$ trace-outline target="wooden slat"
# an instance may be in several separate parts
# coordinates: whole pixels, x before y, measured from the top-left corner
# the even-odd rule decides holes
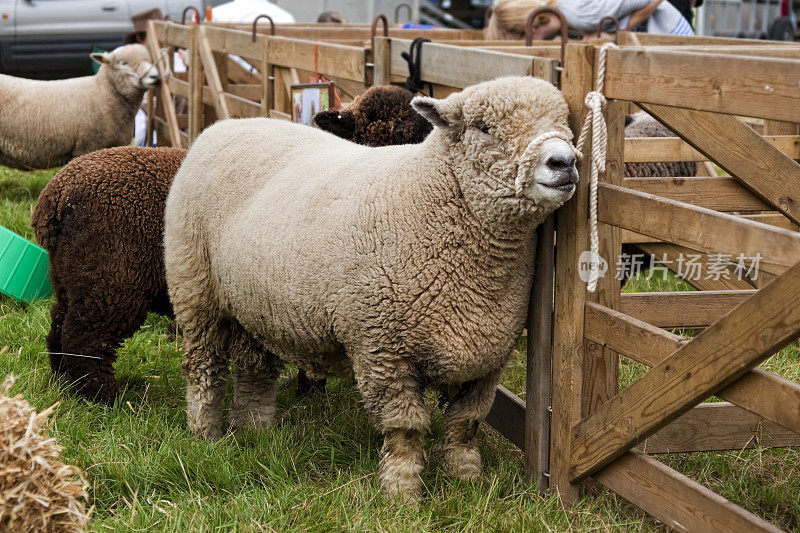
[[[707,156],[761,198],[795,222],[800,222],[800,165],[795,161],[766,141],[751,128],[732,116],[655,105],[641,104],[644,109],[674,131],[688,143]],[[800,86],[797,92],[800,97]]]
[[[800,297],[800,262],[724,317],[649,371],[642,377],[577,424],[572,430],[571,463],[570,473],[573,482],[577,482],[601,468],[709,396],[731,384],[765,359],[800,335],[800,306],[795,305]]]
[[[752,56],[795,59],[800,58],[800,47],[793,43],[779,43],[774,41],[769,45],[758,46],[746,45],[688,45],[680,46],[680,51],[741,56]],[[666,46],[648,46],[643,48],[648,51],[668,51],[675,50],[676,46],[668,45]]]
[[[796,231],[796,225],[780,213],[742,213],[739,217],[788,230]],[[661,240],[627,230],[623,230],[622,234],[624,243],[643,243],[662,242]]]
[[[223,94],[224,90],[215,59],[206,35],[206,28],[203,26],[199,26],[197,44],[203,66],[206,81],[211,92],[216,112],[220,120],[230,118],[231,115],[227,105],[227,101]]]
[[[163,83],[159,86],[158,93],[159,98],[166,120],[166,124],[168,135],[163,137],[168,137],[173,147],[189,146],[184,143],[178,124],[169,83]],[[148,30],[146,40],[147,47],[154,61],[161,80],[168,78],[164,63],[164,61],[156,60],[161,58],[161,47],[157,39],[157,32],[155,28],[155,21],[150,20],[148,23]]]
[[[228,87],[226,92],[232,95],[256,102],[259,102],[262,95],[262,88],[260,83],[248,83],[246,84],[230,84]]]
[[[317,72],[326,75],[328,74],[355,81],[366,82],[366,50],[361,48],[325,43],[318,43],[282,37],[269,37],[267,45],[267,59],[270,64]]]
[[[515,47],[509,46],[481,46],[479,49],[489,51],[495,51],[526,56],[555,60],[560,60],[561,56],[561,51],[560,46],[540,47],[535,48],[522,46]],[[456,44],[456,46],[462,46],[457,44]]]
[[[735,307],[754,294],[756,290],[736,290],[732,291],[693,291],[626,293],[621,296],[621,305],[620,310],[625,314],[662,328],[702,328],[712,324],[724,316]]]
[[[391,68],[391,38],[385,37],[376,37],[373,52],[373,61],[374,65],[373,72],[373,86],[386,85],[390,84]]]
[[[228,79],[231,83],[238,84],[256,84],[260,86],[262,82],[262,76],[260,72],[247,68],[238,62],[234,60],[234,56],[227,56],[226,67],[228,71]],[[251,65],[256,69],[257,64]],[[250,63],[257,63],[251,59]]]
[[[598,195],[598,219],[603,222],[646,235],[707,253],[719,253],[737,255],[742,253],[747,257],[761,256],[760,269],[772,273],[779,273],[800,260],[800,233],[782,229],[739,217],[704,208],[611,185],[600,183]]]
[[[237,55],[245,59],[255,61],[260,61],[261,57],[261,44],[258,40],[266,37],[258,37],[254,43],[250,32],[231,29],[216,28],[208,25],[203,25],[205,35],[211,49],[217,52],[221,52]]]
[[[800,94],[800,61],[776,58],[731,57],[726,55],[679,52],[652,52],[639,49],[620,49],[608,51],[605,90],[606,97],[654,104],[796,122],[800,122],[800,109],[796,104]]]
[[[701,451],[752,449],[756,447],[767,448],[794,446],[800,446],[800,433],[785,428],[780,425],[727,402],[700,404],[646,440],[639,448],[642,452],[650,454]]]
[[[490,411],[484,420],[499,432],[514,445],[521,449],[524,449],[524,427],[526,404],[521,399],[506,388],[499,384],[496,390],[495,400]]]
[[[693,148],[679,137],[644,137],[640,138],[628,138],[625,142],[625,162],[669,162],[692,161],[705,161],[709,158]],[[793,134],[776,134],[762,136],[765,140],[795,160],[800,158],[800,136]]]
[[[759,531],[780,532],[780,529],[725,499],[712,491],[670,468],[653,458],[638,452],[627,452],[624,456],[594,475],[594,479],[633,503],[677,531],[710,532],[720,531],[743,532]]]
[[[424,43],[422,53],[421,76],[424,81],[462,88],[502,76],[515,75],[519,76],[530,75],[533,71],[533,61],[554,61],[546,59],[537,59],[520,55],[432,43]],[[408,64],[400,55],[409,50],[411,41],[400,39],[391,39],[391,73],[408,77]]]
[[[776,41],[722,37],[700,36],[679,36],[667,34],[643,33],[625,31],[617,32],[617,43],[621,46],[676,46],[681,47],[691,45],[716,46],[730,45],[743,46],[765,46],[774,45]]]
[[[580,182],[572,198],[557,211],[557,239],[552,374],[552,407],[550,453],[550,489],[557,491],[564,502],[573,501],[578,495],[577,486],[570,483],[569,473],[572,427],[581,417],[581,387],[584,338],[583,331],[586,292],[584,284],[576,282],[579,256],[588,246],[588,225],[585,220],[588,209],[588,189],[589,165],[579,165]],[[570,127],[576,136],[580,132],[586,93],[593,89],[593,56],[586,45],[568,44],[566,50],[566,60],[562,83],[562,89],[569,108]],[[588,151],[584,150],[584,157],[588,157]]]
[[[735,179],[730,177],[649,177],[645,178],[624,178],[623,185],[627,188],[652,195],[659,196],[709,209],[721,211],[762,211],[771,210],[770,206],[752,193]]]
[[[179,46],[185,48],[189,48],[191,44],[191,37],[194,26],[185,26],[169,21],[161,21],[153,20],[154,26],[153,31],[158,41],[164,45]]]
[[[795,136],[800,134],[800,124],[794,123],[770,120],[766,120],[764,126],[764,133],[767,135],[772,135]],[[797,159],[797,156],[792,158]]]
[[[587,303],[585,313],[585,337],[590,341],[609,346],[621,354],[649,366],[653,366],[664,360],[689,341],[682,337],[628,315],[622,311],[618,311],[593,303]]]
[[[173,94],[179,96],[186,98],[190,98],[190,84],[186,82],[173,77],[168,78],[168,83]]]
[[[591,303],[586,307],[585,335],[587,339],[610,347],[628,357],[651,367],[660,364],[669,356],[687,343],[686,339],[622,313]],[[800,433],[800,384],[759,368],[750,371],[742,378],[717,393],[718,396],[777,424]]]
[[[203,128],[202,119],[202,94],[203,82],[202,61],[200,57],[198,41],[199,37],[199,33],[195,27],[192,33],[191,42],[191,47],[189,51],[189,62],[188,69],[190,90],[189,105],[189,119],[188,130],[189,142],[193,143]]]
[[[638,246],[642,251],[659,261],[667,260],[667,269],[679,276],[699,291],[740,290],[746,290],[754,288],[756,283],[746,278],[746,272],[735,273],[730,271],[718,277],[707,275],[715,266],[708,254],[703,254],[675,244],[674,243],[643,243]],[[698,272],[685,272],[680,269],[686,269],[685,263],[690,259],[698,266]],[[683,263],[680,261],[683,256]]]
[[[526,473],[528,481],[536,485],[540,493],[548,491],[550,417],[549,413],[551,392],[551,361],[553,317],[553,285],[555,262],[555,216],[551,213],[537,229],[534,276],[528,310],[527,329],[526,401],[524,445]]]

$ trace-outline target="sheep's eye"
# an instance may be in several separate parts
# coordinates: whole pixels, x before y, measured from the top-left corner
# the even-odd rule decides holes
[[[123,60],[122,60],[118,63],[122,66],[126,66],[128,65],[127,61]]]
[[[488,134],[490,129],[488,125],[484,122],[480,121],[475,124],[475,127],[485,134]]]

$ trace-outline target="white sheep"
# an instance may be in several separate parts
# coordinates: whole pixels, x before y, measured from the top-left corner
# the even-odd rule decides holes
[[[422,144],[373,148],[357,145],[316,129],[270,119],[226,120],[213,125],[196,140],[174,180],[165,211],[165,264],[169,293],[184,339],[189,426],[197,433],[214,439],[222,435],[221,413],[229,359],[234,360],[234,398],[230,409],[231,427],[274,422],[277,378],[283,361],[291,361],[315,376],[354,376],[370,419],[385,436],[379,470],[380,484],[387,494],[418,500],[424,463],[423,439],[431,420],[422,392],[429,386],[450,392],[443,452],[446,471],[468,480],[481,475],[476,433],[493,402],[495,388],[523,328],[532,277],[535,226],[572,196],[577,178],[567,107],[561,93],[546,81],[528,78],[503,78],[473,86],[442,100],[417,96],[412,105],[436,127]]]
[[[120,47],[109,53],[93,53],[90,57],[102,65],[96,75],[71,79],[48,81],[22,79],[0,74],[0,164],[20,169],[47,168],[64,164],[75,157],[98,149],[129,144],[133,136],[134,117],[146,90],[158,84],[159,77],[146,48],[138,43]]]

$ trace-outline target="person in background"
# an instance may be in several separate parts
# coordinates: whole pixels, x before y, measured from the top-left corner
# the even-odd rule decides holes
[[[675,7],[662,0],[499,0],[495,6],[486,31],[486,39],[523,39],[525,34],[525,25],[528,15],[536,8],[546,6],[558,8],[563,14],[570,28],[581,32],[585,38],[596,37],[599,22],[606,16],[614,16],[619,20],[621,29],[633,29],[647,22],[647,32],[678,35],[694,35],[691,26]],[[533,37],[540,40],[549,38],[559,33],[561,24],[558,18],[544,12],[533,21]]]
[[[676,8],[692,27],[694,30],[694,8],[702,6],[703,0],[669,0],[670,3]]]
[[[344,16],[337,12],[333,11],[324,11],[318,16],[317,21],[319,23],[339,23],[341,24],[349,22]]]

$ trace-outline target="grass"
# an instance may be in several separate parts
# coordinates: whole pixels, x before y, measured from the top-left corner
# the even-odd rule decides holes
[[[90,483],[93,531],[293,531],[360,530],[423,531],[663,531],[664,526],[600,486],[589,484],[586,495],[567,511],[556,497],[540,498],[525,483],[520,452],[487,427],[481,432],[480,443],[486,469],[485,479],[477,483],[457,482],[442,475],[435,444],[443,434],[441,415],[434,409],[433,433],[428,440],[429,467],[425,471],[426,500],[416,509],[389,502],[380,495],[374,473],[382,439],[369,425],[352,382],[345,380],[329,380],[327,394],[296,401],[292,368],[284,373],[279,396],[280,424],[272,429],[235,434],[213,443],[195,438],[186,428],[179,344],[173,321],[151,314],[143,328],[120,349],[116,372],[122,391],[114,407],[104,408],[78,400],[50,375],[45,345],[51,300],[24,305],[0,296],[0,376],[12,373],[19,378],[14,392],[21,392],[40,410],[60,400],[52,433],[65,447],[65,459],[85,470]],[[668,464],[787,530],[800,526],[800,457],[795,449],[673,455],[666,459]],[[53,172],[15,172],[0,168],[0,223],[30,238],[29,217],[34,200]],[[770,362],[772,371],[800,380],[800,350],[788,348]],[[520,394],[524,389],[524,343],[520,343],[517,356],[506,374],[505,385]],[[645,370],[630,362],[622,362],[622,380],[626,385]],[[642,278],[630,283],[635,290],[652,290]],[[656,290],[675,290],[678,284],[673,280]]]

